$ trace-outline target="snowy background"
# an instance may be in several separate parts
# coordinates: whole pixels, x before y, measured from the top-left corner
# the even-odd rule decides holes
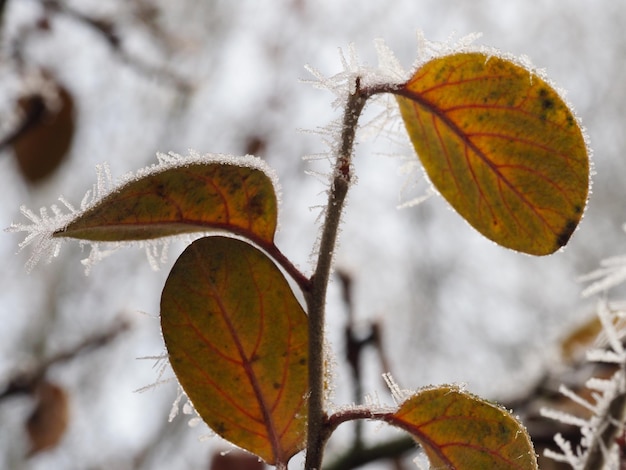
[[[626,166],[622,112],[626,107],[626,34],[626,3],[611,1],[568,1],[423,0],[350,2],[345,0],[226,1],[75,0],[64,2],[85,15],[112,20],[120,39],[120,50],[113,49],[95,29],[63,12],[51,16],[50,31],[31,34],[19,47],[27,63],[50,70],[74,95],[77,111],[77,129],[70,156],[54,176],[35,188],[23,182],[9,150],[0,158],[0,227],[25,221],[18,208],[23,204],[34,210],[55,202],[59,194],[77,205],[95,180],[95,165],[108,161],[114,178],[156,161],[156,151],[244,154],[253,151],[275,168],[283,186],[278,246],[308,273],[318,230],[319,206],[325,203],[325,177],[330,168],[328,161],[302,159],[328,150],[315,131],[341,115],[331,105],[334,95],[302,81],[315,79],[304,67],[306,63],[328,77],[343,70],[338,49],[353,43],[361,62],[376,67],[375,38],[383,38],[407,70],[417,58],[417,30],[431,41],[454,42],[470,33],[482,32],[476,43],[527,56],[562,89],[584,123],[594,152],[595,174],[592,195],[582,224],[565,250],[549,257],[534,258],[500,248],[473,231],[438,195],[415,207],[396,209],[429,189],[411,148],[392,121],[377,139],[368,128],[361,134],[355,164],[358,180],[349,197],[336,264],[353,277],[358,324],[380,321],[394,377],[401,387],[411,389],[434,383],[459,382],[487,398],[502,399],[521,394],[553,359],[559,338],[592,313],[594,301],[580,298],[579,276],[596,268],[601,259],[626,251],[626,237],[623,232]],[[107,346],[51,368],[48,375],[70,395],[71,424],[61,446],[25,461],[27,445],[23,424],[33,404],[26,396],[0,401],[0,467],[15,469],[204,469],[214,448],[229,448],[217,438],[200,443],[197,438],[209,432],[204,426],[189,429],[186,416],[166,422],[177,391],[173,383],[134,393],[159,379],[154,360],[134,360],[164,353],[158,322],[160,292],[170,267],[185,245],[173,244],[169,260],[158,273],[151,270],[141,250],[127,249],[97,264],[87,278],[79,261],[88,254],[75,243],[65,243],[58,259],[25,272],[28,250],[15,255],[21,234],[4,234],[0,239],[0,384],[16,373],[109,327],[121,317],[132,326]],[[36,23],[43,9],[39,0],[8,0],[4,13],[0,105],[8,123],[20,85],[9,56],[11,46],[24,30]],[[347,316],[335,281],[329,301],[328,332],[337,357],[335,403],[339,405],[353,400],[342,361],[342,330]],[[376,358],[367,356],[366,393],[391,404]],[[158,37],[133,14],[139,4],[157,5]],[[329,453],[341,451],[350,432],[347,425],[329,445]],[[192,85],[192,92],[184,95],[166,78],[173,74]],[[374,117],[384,109],[372,103],[365,117]],[[387,431],[372,427],[367,438],[386,436]],[[383,462],[370,468],[388,468]]]

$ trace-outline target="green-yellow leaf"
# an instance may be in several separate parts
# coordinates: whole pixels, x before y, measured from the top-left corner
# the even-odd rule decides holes
[[[577,120],[559,94],[543,79],[522,66],[503,58],[479,53],[458,53],[433,59],[419,68],[410,80],[397,91],[397,98],[405,125],[419,157],[433,185],[462,217],[486,237],[503,246],[534,255],[550,254],[566,244],[581,218],[587,200],[589,181],[589,160],[585,141]]]
[[[191,244],[177,260],[166,282],[161,299],[161,326],[170,361],[180,383],[203,420],[220,436],[257,455],[270,464],[284,464],[304,446],[306,428],[308,376],[307,370],[308,344],[307,317],[282,274],[266,255],[251,245],[236,239],[215,236],[200,239]]]
[[[428,457],[433,468],[464,470],[537,470],[537,462],[531,441],[524,427],[507,411],[486,401],[452,386],[444,386],[436,388],[423,390],[406,400],[394,414],[384,420],[409,432],[423,448]]]
[[[221,162],[197,163],[162,169],[129,182],[117,189],[73,220],[63,229],[53,235],[95,241],[126,241],[151,239],[184,233],[215,230],[224,230],[262,242],[272,243],[277,223],[277,199],[271,178],[260,169]]]

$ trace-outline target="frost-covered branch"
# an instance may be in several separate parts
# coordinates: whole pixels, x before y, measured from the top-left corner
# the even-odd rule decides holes
[[[609,379],[590,378],[585,385],[591,392],[592,400],[587,400],[565,387],[560,388],[561,393],[593,414],[588,420],[566,413],[548,409],[541,410],[542,415],[570,425],[578,426],[581,431],[580,446],[574,450],[571,444],[558,433],[555,437],[555,441],[562,453],[547,450],[545,454],[555,460],[568,463],[575,470],[597,470],[618,468],[620,449],[616,441],[624,432],[624,419],[626,415],[626,353],[616,323],[626,312],[611,309],[606,300],[602,298],[598,305],[597,313],[603,328],[607,347],[590,350],[587,355],[587,360],[611,365],[617,369]]]
[[[307,298],[309,326],[309,401],[307,454],[305,469],[321,469],[324,445],[329,435],[324,429],[326,425],[324,406],[325,361],[324,354],[325,309],[326,293],[331,272],[332,263],[342,211],[351,180],[351,162],[354,140],[359,118],[367,99],[361,91],[359,76],[355,80],[355,90],[350,95],[346,104],[340,145],[330,189],[325,222],[323,226],[319,249],[318,261],[312,279],[311,289]]]
[[[578,448],[574,450],[571,444],[558,433],[554,438],[562,453],[546,450],[546,455],[556,460],[570,464],[576,470],[620,469],[621,451],[618,441],[624,435],[626,414],[626,349],[624,345],[624,320],[626,316],[626,310],[616,307],[607,300],[607,292],[614,287],[626,281],[626,255],[610,257],[602,261],[599,268],[581,277],[580,281],[591,283],[582,291],[583,298],[598,294],[602,295],[597,305],[597,314],[602,327],[600,337],[603,346],[587,351],[588,362],[607,364],[615,370],[609,379],[592,378],[587,381],[586,386],[591,392],[593,402],[583,398],[566,388],[561,386],[561,392],[576,403],[592,412],[591,418],[584,419],[552,410],[542,410],[543,415],[567,424],[571,424],[580,427],[582,439]]]

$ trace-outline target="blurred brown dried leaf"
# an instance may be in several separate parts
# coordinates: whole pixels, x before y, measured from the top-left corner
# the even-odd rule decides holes
[[[37,183],[49,176],[57,169],[68,153],[73,139],[75,125],[74,118],[74,100],[68,90],[62,87],[58,87],[59,109],[50,109],[41,95],[35,94],[21,98],[18,102],[19,111],[25,116],[24,126],[12,142],[19,169],[24,179],[30,183]]]
[[[57,385],[45,380],[38,384],[34,394],[37,401],[35,408],[29,417],[26,423],[26,427],[30,440],[31,445],[28,455],[31,456],[39,452],[53,448],[57,446],[61,440],[67,428],[69,419],[69,407],[68,396],[64,389]]]

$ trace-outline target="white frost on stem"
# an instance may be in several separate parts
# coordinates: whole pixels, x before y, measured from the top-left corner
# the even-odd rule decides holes
[[[383,85],[391,85],[403,83],[410,77],[390,49],[381,38],[373,42],[378,58],[378,67],[372,67],[361,63],[354,44],[349,45],[346,52],[339,48],[339,59],[343,69],[337,74],[327,77],[316,68],[310,65],[305,65],[305,69],[313,76],[315,80],[303,80],[317,88],[329,91],[336,97],[332,104],[335,109],[344,109],[348,96],[354,93],[358,77],[361,89]],[[328,153],[305,157],[311,159],[334,157],[340,144],[340,138],[343,127],[342,121],[334,120],[330,124],[315,131],[322,136],[323,140],[329,147]],[[385,122],[387,112],[383,112],[374,122],[380,121]],[[376,126],[378,132],[380,124]]]

